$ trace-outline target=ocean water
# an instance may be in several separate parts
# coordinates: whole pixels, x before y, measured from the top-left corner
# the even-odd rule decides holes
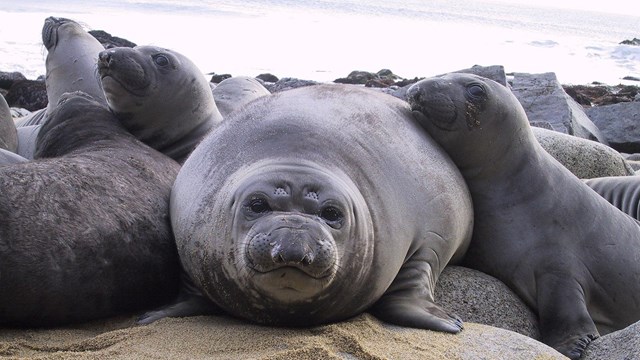
[[[100,0],[96,1],[0,0],[0,71],[21,71],[30,79],[43,74],[46,51],[41,43],[40,32],[45,18],[49,16],[67,17],[82,23],[89,29],[99,29],[142,45],[155,45],[173,49],[190,57],[204,73],[211,73],[254,76],[267,71],[278,76],[327,81],[346,76],[352,70],[377,71],[386,67],[401,76],[409,78],[435,75],[476,65],[504,65],[507,72],[555,72],[563,84],[586,84],[595,81],[609,84],[638,83],[620,80],[626,76],[640,77],[640,46],[619,45],[622,40],[640,37],[640,13],[617,13],[555,8],[492,1],[402,0],[321,0],[247,0],[196,1],[192,0]]]

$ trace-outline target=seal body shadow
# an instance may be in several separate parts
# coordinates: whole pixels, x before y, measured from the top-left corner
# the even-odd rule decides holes
[[[640,319],[640,227],[638,222],[611,205],[547,153],[535,139],[521,105],[506,87],[487,79],[466,74],[449,74],[441,77],[423,80],[410,88],[406,96],[416,118],[448,153],[461,171],[468,185],[473,199],[475,220],[472,240],[463,264],[498,278],[516,292],[539,316],[542,340],[570,358],[577,360],[591,340],[598,336],[627,326]]]
[[[414,121],[405,102],[390,96],[346,85],[320,85],[264,96],[249,103],[213,130],[190,156],[181,169],[171,194],[171,218],[182,265],[194,283],[217,308],[229,314],[264,324],[294,326],[309,326],[346,319],[369,309],[383,320],[396,324],[452,332],[460,331],[462,324],[460,318],[433,303],[433,289],[440,273],[447,263],[463,254],[467,247],[473,220],[471,202],[463,179],[446,155]],[[152,314],[154,318],[173,314],[168,311]]]
[[[177,294],[179,265],[169,221],[168,204],[170,189],[179,168],[177,163],[140,142],[125,131],[107,108],[84,93],[65,94],[42,128],[36,142],[36,160],[0,168],[0,324],[19,326],[53,326],[144,310],[167,301]]]

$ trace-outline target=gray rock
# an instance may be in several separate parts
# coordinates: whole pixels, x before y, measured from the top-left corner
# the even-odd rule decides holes
[[[608,146],[597,142],[538,127],[532,127],[533,132],[537,139],[544,149],[579,178],[584,179],[611,176],[619,176],[634,175],[635,171],[628,163],[620,153]]]
[[[478,323],[508,330],[536,339],[540,338],[537,318],[534,312],[525,304],[521,301],[519,297],[504,284],[498,280],[481,272],[460,266],[448,266],[442,273],[438,281],[435,292],[436,303],[457,314],[466,322]]]
[[[282,78],[275,83],[271,84],[266,83],[265,86],[269,92],[274,93],[289,90],[300,87],[315,85],[319,84],[319,82],[308,80],[304,80],[293,78]]]
[[[581,106],[566,93],[557,79],[554,73],[535,74],[515,73],[512,84],[512,90],[524,108],[530,122],[549,122],[555,131],[607,144],[606,139],[595,124],[591,121]]]
[[[504,70],[504,66],[500,65],[486,66],[475,65],[468,69],[459,70],[453,72],[460,73],[468,73],[473,74],[487,78],[495,81],[507,87],[507,79],[506,74]]]
[[[47,107],[48,101],[46,90],[46,86],[44,82],[35,80],[23,80],[13,83],[5,98],[10,107],[21,107],[31,111],[42,109]]]
[[[587,109],[586,113],[593,122],[599,128],[611,147],[621,152],[632,153],[640,153],[640,102],[635,101],[595,107]]]
[[[25,76],[22,73],[18,72],[8,72],[0,71],[0,88],[8,90],[14,83],[19,81],[26,80],[27,80]]]
[[[581,358],[583,360],[600,360],[604,359],[611,360],[625,360],[640,359],[640,322],[637,322],[623,329],[600,337],[594,340],[586,349]]]

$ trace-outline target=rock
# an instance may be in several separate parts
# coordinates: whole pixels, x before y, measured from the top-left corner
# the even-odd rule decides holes
[[[634,40],[625,40],[619,43],[622,45],[629,45],[640,46],[640,39],[636,38],[632,39]]]
[[[462,318],[465,323],[469,322],[482,324],[509,330],[536,339],[540,338],[536,314],[525,304],[521,301],[519,297],[504,284],[495,278],[475,270],[458,266],[447,266],[441,274],[435,289],[435,296],[436,303],[455,313]]]
[[[308,80],[303,80],[295,78],[283,78],[275,83],[271,84],[265,84],[265,86],[269,92],[274,93],[289,90],[300,87],[315,85],[319,84],[319,82]]]
[[[211,83],[217,84],[228,78],[230,78],[233,76],[229,74],[220,74],[210,73],[207,75],[212,75],[211,79],[210,80]]]
[[[559,83],[554,73],[535,74],[515,73],[511,89],[524,108],[530,122],[546,121],[550,123],[555,131],[600,142],[606,144],[606,139],[585,113],[582,107],[567,94]]]
[[[599,128],[611,147],[621,152],[628,153],[640,153],[640,129],[637,124],[640,124],[640,102],[626,102],[617,104],[594,107],[586,109],[586,113],[593,122]]]
[[[624,79],[622,80],[635,81],[640,81],[640,77],[630,76],[626,76],[622,78]]]
[[[600,337],[591,342],[582,355],[581,360],[600,360],[604,359],[611,360],[623,360],[640,359],[640,322],[637,322],[627,327]]]
[[[504,66],[500,65],[486,66],[474,65],[473,67],[466,69],[455,71],[453,72],[458,73],[468,73],[473,74],[487,78],[495,81],[507,87],[507,79],[506,74],[504,70]]]
[[[113,36],[109,33],[102,30],[92,30],[88,32],[95,38],[107,49],[115,47],[130,47],[132,48],[138,45],[128,40],[118,37]]]
[[[628,164],[623,155],[610,147],[600,143],[542,128],[532,127],[532,129],[536,138],[543,148],[575,175],[579,178],[584,179],[611,176],[618,176],[635,175],[634,169]]]
[[[257,76],[256,75],[256,79],[262,80],[264,82],[270,83],[274,83],[278,81],[279,79],[275,75],[268,73],[264,73]]]
[[[639,92],[637,86],[627,85],[617,85],[613,86],[601,85],[592,86],[586,85],[564,85],[563,88],[573,99],[585,107],[597,106],[613,104],[623,102],[632,102]]]
[[[25,76],[22,73],[18,72],[6,72],[0,71],[0,88],[3,89],[7,90],[11,88],[11,87],[15,82],[20,81],[27,80]]]
[[[48,101],[45,83],[41,81],[31,80],[22,80],[14,83],[9,90],[6,97],[7,104],[12,107],[21,107],[31,111],[38,110],[47,107]]]
[[[345,78],[341,78],[334,80],[335,83],[350,84],[354,84],[363,85],[367,83],[368,81],[380,79],[378,75],[370,72],[362,71],[353,71]]]

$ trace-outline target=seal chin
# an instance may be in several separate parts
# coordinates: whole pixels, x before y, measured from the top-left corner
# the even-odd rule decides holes
[[[311,299],[323,291],[331,284],[334,277],[334,273],[324,278],[314,278],[297,268],[289,266],[285,266],[265,273],[256,273],[252,278],[255,285],[264,295],[274,300],[286,303],[296,302],[300,302]]]

